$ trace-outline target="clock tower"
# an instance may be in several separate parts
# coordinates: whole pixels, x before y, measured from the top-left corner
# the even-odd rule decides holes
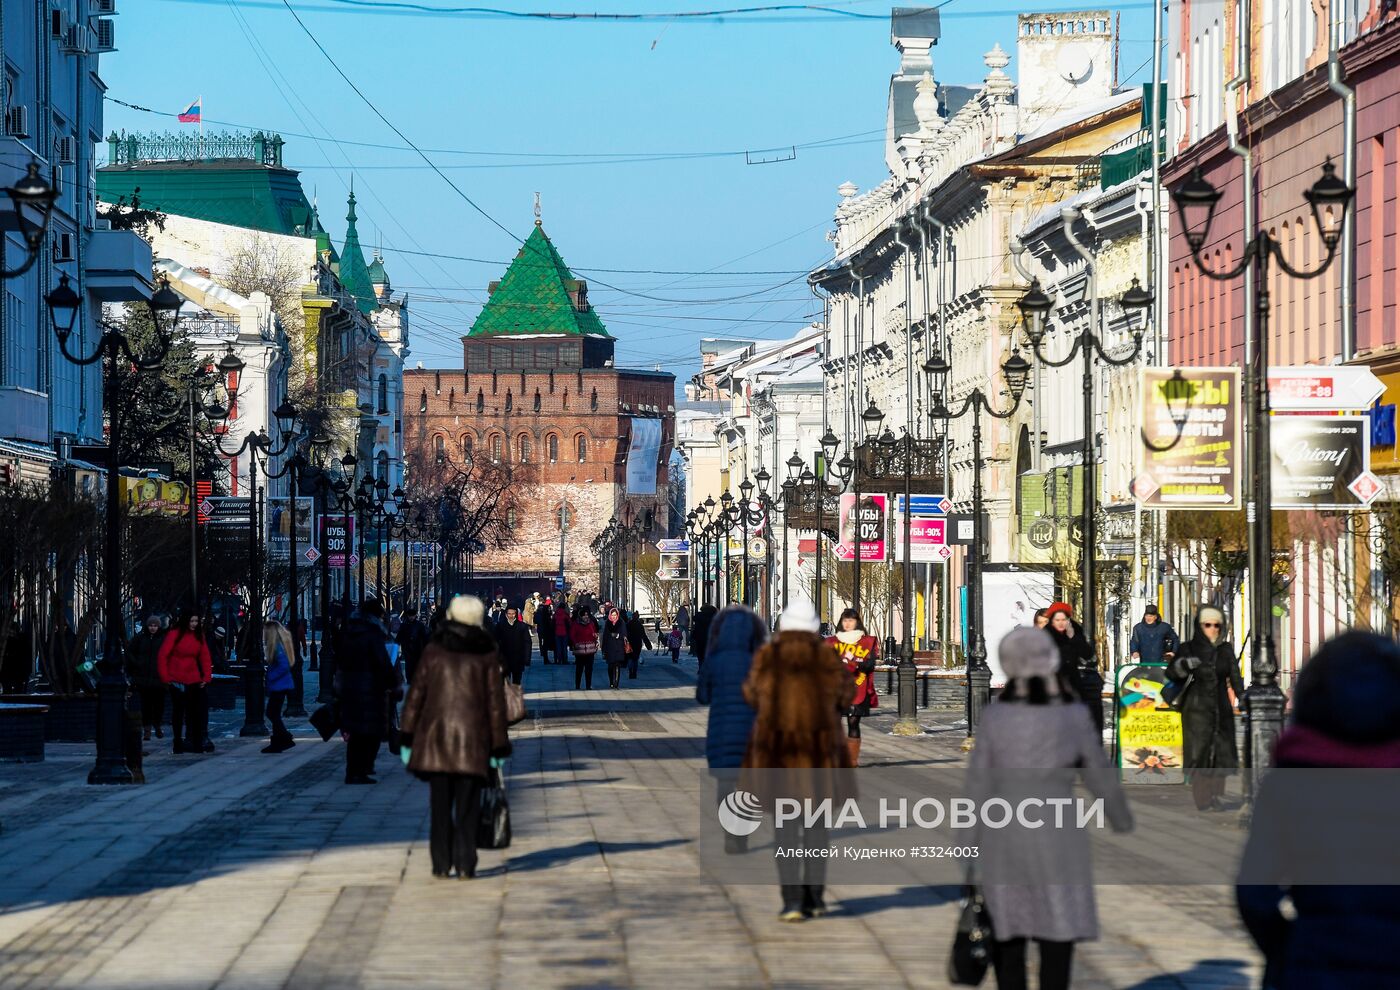
[[[1043,122],[1082,105],[1111,97],[1113,85],[1113,32],[1110,12],[1106,10],[1082,11],[1018,15],[1017,68],[1021,135],[1033,133]]]

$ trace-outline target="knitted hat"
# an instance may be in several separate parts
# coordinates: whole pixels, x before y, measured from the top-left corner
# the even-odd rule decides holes
[[[1051,678],[1060,665],[1059,652],[1053,639],[1043,630],[1030,627],[1019,627],[1014,629],[1001,640],[998,653],[1001,666],[1008,679]]]
[[[1148,604],[1144,611],[1144,615],[1158,616],[1160,614],[1158,607],[1154,604]]]
[[[812,604],[804,599],[794,599],[783,612],[778,623],[779,632],[792,631],[802,631],[816,634],[820,627],[819,619]]]
[[[474,596],[458,595],[453,598],[447,609],[447,620],[470,626],[483,627],[485,612],[485,607],[482,601]]]

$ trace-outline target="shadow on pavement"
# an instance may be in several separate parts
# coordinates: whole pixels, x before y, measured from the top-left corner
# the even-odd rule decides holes
[[[1178,990],[1182,987],[1207,986],[1227,990],[1252,987],[1248,962],[1236,959],[1207,959],[1196,962],[1190,969],[1158,975],[1122,988],[1122,990]]]
[[[954,885],[935,886],[908,886],[880,894],[861,897],[841,897],[838,903],[843,912],[855,915],[873,914],[890,909],[925,908],[936,907],[958,900],[961,889]]]
[[[583,841],[570,845],[541,850],[510,858],[505,865],[506,872],[523,872],[544,869],[572,860],[592,857],[600,853],[604,855],[667,848],[679,845],[690,844],[691,840],[683,838],[671,838],[646,842],[609,842]]]

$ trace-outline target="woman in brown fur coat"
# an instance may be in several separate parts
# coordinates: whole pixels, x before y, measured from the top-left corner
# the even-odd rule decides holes
[[[854,681],[831,647],[817,638],[818,618],[809,603],[795,601],[781,616],[776,637],[757,651],[742,693],[756,715],[743,767],[752,771],[819,771],[784,775],[775,782],[772,773],[751,775],[745,787],[770,804],[776,790],[790,796],[845,799],[847,789],[832,771],[852,768],[839,716],[849,706],[854,693]],[[778,861],[783,903],[780,920],[794,922],[826,914],[824,899],[825,859],[781,856]],[[777,839],[780,845],[814,848],[828,845],[827,829],[820,827],[798,829],[788,824]]]

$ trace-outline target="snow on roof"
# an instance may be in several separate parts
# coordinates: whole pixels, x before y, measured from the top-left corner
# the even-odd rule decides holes
[[[1043,119],[1033,131],[1019,136],[1017,144],[1022,144],[1035,140],[1065,128],[1073,124],[1111,111],[1141,98],[1141,90],[1129,89],[1100,99],[1073,106],[1062,113]]]

